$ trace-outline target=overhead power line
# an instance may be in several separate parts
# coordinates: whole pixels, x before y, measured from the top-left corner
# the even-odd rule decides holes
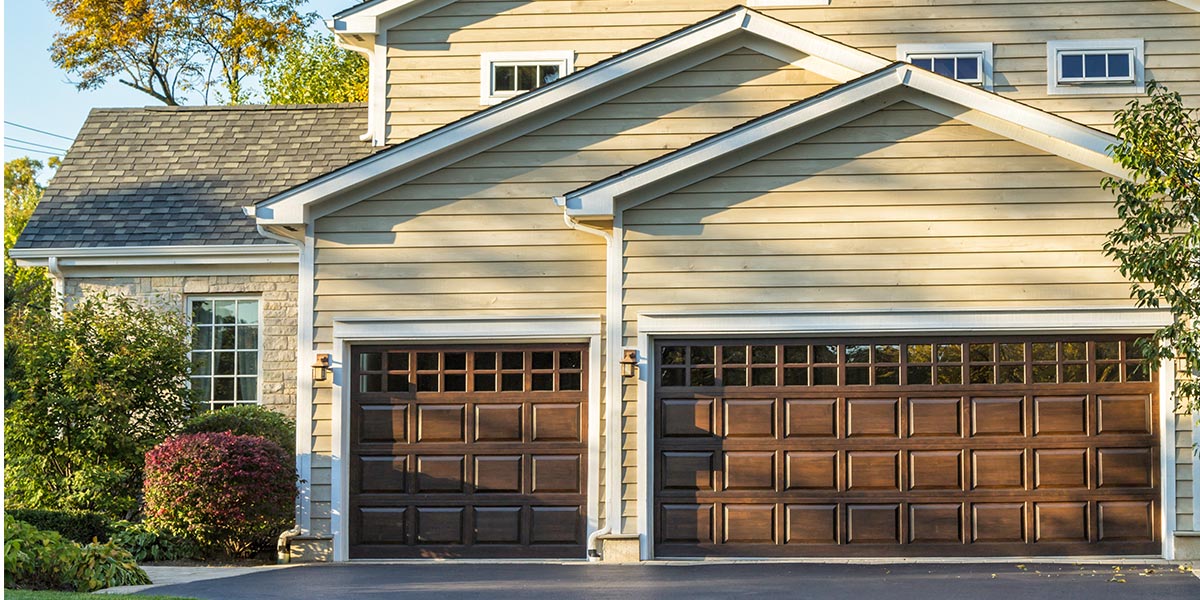
[[[22,147],[13,144],[5,143],[4,147],[30,153],[63,157],[64,155],[58,152],[53,152],[31,148]]]
[[[11,137],[4,136],[4,140],[15,143],[23,144],[43,148],[60,152],[66,152],[67,150],[62,148],[34,142]]]
[[[57,134],[23,125],[5,120],[3,123],[11,126],[30,131],[70,141],[74,141],[74,138]]]

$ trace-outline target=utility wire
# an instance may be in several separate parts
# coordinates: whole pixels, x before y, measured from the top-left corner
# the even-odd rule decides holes
[[[64,155],[60,153],[31,148],[27,148],[7,143],[5,143],[4,147],[26,152],[45,155],[63,157]]]
[[[74,141],[74,138],[61,135],[30,127],[22,125],[6,120],[3,123],[11,126],[46,135],[70,141]]]
[[[66,149],[56,147],[44,144],[29,141],[11,137],[5,136],[3,139],[11,142],[44,148],[61,152],[66,152]]]

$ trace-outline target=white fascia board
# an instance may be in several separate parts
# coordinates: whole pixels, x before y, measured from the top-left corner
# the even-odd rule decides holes
[[[459,339],[482,339],[497,340],[582,338],[600,335],[602,319],[600,315],[567,315],[559,316],[502,317],[475,316],[471,317],[355,318],[338,318],[333,321],[333,337],[337,339],[362,341],[379,340],[430,341],[447,341]]]
[[[826,64],[835,64],[843,73],[847,68],[860,75],[887,65],[886,60],[745,8],[737,8],[717,15],[686,29],[612,58],[598,65],[578,72],[537,90],[516,97],[499,105],[438,129],[273,197],[257,205],[254,212],[259,224],[305,224],[309,216],[307,207],[337,194],[363,186],[382,177],[398,173],[422,160],[448,152],[552,107],[587,98],[597,89],[650,69],[666,61],[730,37],[744,31],[822,58]],[[472,152],[483,152],[487,147],[473,147]]]
[[[10,250],[9,254],[20,267],[47,266],[51,258],[56,259],[61,268],[130,266],[203,265],[266,264],[298,264],[298,251],[295,246],[284,244],[263,244],[258,245],[164,246],[69,248],[31,248]]]
[[[1173,323],[1169,309],[1116,308],[1061,309],[1049,308],[1020,309],[907,310],[790,312],[641,314],[638,318],[638,333],[660,336],[721,336],[839,334],[869,333],[874,334],[945,333],[965,332],[976,333],[1052,333],[1063,332],[1146,333]]]
[[[1200,12],[1200,0],[1168,0],[1174,3],[1192,10]]]
[[[611,218],[622,197],[676,174],[734,154],[743,164],[762,155],[744,151],[747,147],[777,136],[786,135],[804,125],[863,103],[876,96],[905,87],[920,93],[905,98],[930,109],[1115,176],[1126,177],[1128,173],[1113,161],[1108,149],[1120,141],[1116,137],[981,89],[904,64],[895,63],[870,75],[728,132],[714,136],[697,144],[555,199],[571,217],[581,219]],[[793,143],[825,130],[808,128]],[[623,203],[621,209],[637,206],[638,201]]]
[[[336,34],[341,35],[355,34],[364,35],[373,35],[380,32],[380,23],[386,20],[393,26],[449,4],[452,0],[444,0],[437,2],[430,0],[378,0],[374,2],[365,2],[335,14],[325,22],[327,27]],[[405,12],[407,19],[395,20],[396,13]]]

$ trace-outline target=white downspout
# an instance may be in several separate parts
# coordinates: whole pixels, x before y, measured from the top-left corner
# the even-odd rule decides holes
[[[613,323],[620,324],[620,297],[612,292],[612,276],[609,272],[606,281],[606,326],[608,357],[606,368],[605,400],[607,412],[606,421],[606,493],[607,497],[605,525],[588,536],[587,553],[589,561],[596,561],[601,558],[597,546],[600,537],[614,532],[614,525],[619,525],[621,517],[620,436],[621,402],[619,370],[612,367],[615,357],[620,354],[620,329],[614,330]],[[609,255],[614,243],[612,233],[600,229],[578,223],[564,212],[564,223],[571,229],[603,238],[606,244],[606,263],[610,262]],[[561,205],[562,198],[555,198],[555,202]]]
[[[65,305],[66,299],[65,276],[61,269],[58,256],[50,256],[47,260],[47,269],[53,282],[54,300],[52,311],[59,316]]]

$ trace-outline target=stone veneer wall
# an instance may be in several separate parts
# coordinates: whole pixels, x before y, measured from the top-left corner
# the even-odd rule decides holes
[[[296,275],[239,275],[235,276],[176,276],[88,278],[67,279],[65,289],[67,299],[77,298],[85,293],[104,290],[121,293],[183,309],[185,297],[207,295],[259,295],[262,303],[262,405],[294,419],[296,408],[296,349],[298,284]]]

